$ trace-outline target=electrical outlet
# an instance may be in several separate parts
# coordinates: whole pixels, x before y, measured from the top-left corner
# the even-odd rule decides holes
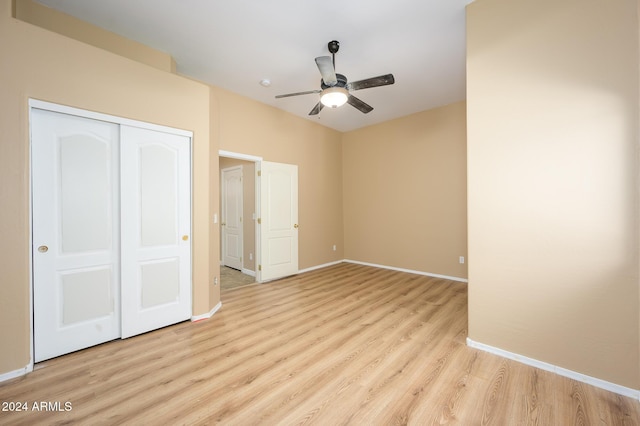
[[[335,251],[337,250],[337,249],[336,245],[334,244],[332,248],[334,252]]]
[[[214,286],[218,284],[218,277],[216,277],[218,276],[214,277]]]
[[[251,252],[249,255],[249,260],[253,260],[253,255]]]
[[[465,262],[465,258],[464,256],[460,256],[459,258],[459,262],[460,264],[464,264]]]

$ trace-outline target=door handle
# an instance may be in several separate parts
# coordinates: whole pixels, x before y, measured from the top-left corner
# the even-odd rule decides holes
[[[48,250],[48,246],[44,245],[38,247],[38,251],[41,253],[46,253]]]
[[[183,241],[187,241],[189,239],[188,235],[183,235],[182,238]]]
[[[294,224],[294,228],[297,229],[299,228],[299,225],[298,224]]]

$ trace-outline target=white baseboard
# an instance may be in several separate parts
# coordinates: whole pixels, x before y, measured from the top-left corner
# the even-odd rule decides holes
[[[640,391],[606,381],[544,362],[481,343],[476,342],[469,338],[466,338],[467,346],[477,349],[509,359],[550,372],[609,391],[618,394],[640,400]]]
[[[249,275],[254,277],[256,276],[256,272],[255,271],[244,268],[242,268],[241,271],[244,274]],[[220,267],[225,266],[221,259],[220,263]]]
[[[458,277],[443,275],[408,269],[400,268],[377,264],[346,259],[335,261],[299,270],[298,273],[303,273],[343,263],[350,263],[357,264],[379,268],[393,270],[426,276],[445,279],[459,282],[468,283],[467,279]],[[251,271],[246,272],[243,268],[243,273],[255,276],[255,272]],[[268,282],[267,280],[262,282]]]
[[[0,374],[0,382],[2,382],[16,378],[27,374],[33,371],[33,364],[30,364],[20,369]]]
[[[345,259],[344,262],[357,264],[398,271],[427,276],[432,277],[446,279],[466,283],[468,282],[468,279],[458,277],[443,275],[408,269],[389,266],[358,261],[353,260]]]
[[[191,317],[191,322],[195,322],[208,319],[214,315],[222,306],[222,302],[220,300],[214,307],[211,311],[205,314],[194,316]]]
[[[342,263],[345,261],[343,260],[339,260],[337,261],[331,262],[303,269],[304,270],[299,270],[298,273],[302,273],[311,271],[324,268],[327,267]]]
[[[255,271],[243,268],[242,268],[241,272],[244,274],[255,277],[256,276],[256,272]]]

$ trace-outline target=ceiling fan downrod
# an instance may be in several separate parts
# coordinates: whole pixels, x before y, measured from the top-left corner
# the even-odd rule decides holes
[[[328,43],[328,49],[331,54],[332,54],[332,59],[334,68],[335,70],[335,55],[339,50],[340,45],[338,41],[337,40],[333,40]]]

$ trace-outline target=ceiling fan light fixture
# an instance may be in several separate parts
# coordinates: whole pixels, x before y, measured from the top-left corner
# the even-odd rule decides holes
[[[320,101],[324,106],[333,108],[337,108],[343,105],[347,102],[348,98],[348,92],[345,88],[341,87],[331,87],[323,90],[321,96]]]
[[[350,93],[352,91],[394,84],[395,80],[392,74],[378,76],[349,83],[346,76],[335,72],[335,53],[337,53],[339,48],[339,42],[335,40],[328,43],[328,48],[332,56],[324,56],[316,57],[315,61],[322,78],[320,82],[320,90],[314,90],[278,95],[274,98],[282,98],[310,94],[320,94],[320,100],[308,114],[310,116],[318,115],[324,107],[337,108],[342,106],[347,103],[364,114],[370,113],[374,108]]]

